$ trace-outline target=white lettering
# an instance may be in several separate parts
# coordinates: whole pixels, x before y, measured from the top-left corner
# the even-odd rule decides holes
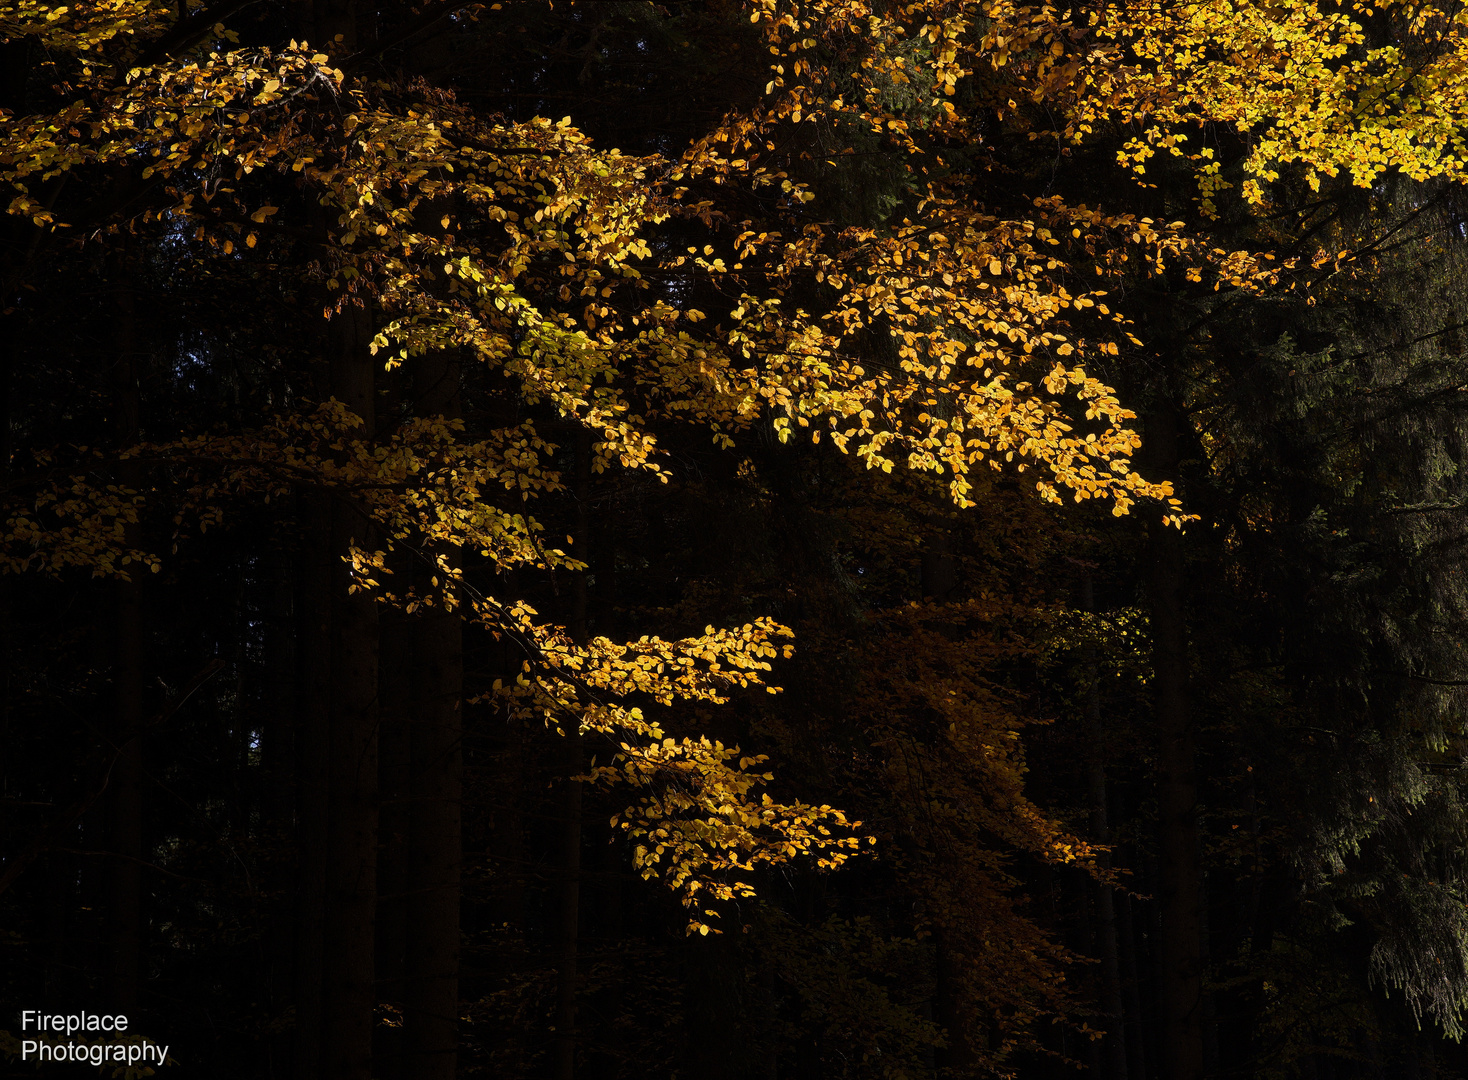
[[[131,1066],[155,1061],[159,1066],[168,1063],[169,1046],[141,1038],[134,1042],[81,1040],[72,1042],[70,1038],[80,1032],[106,1032],[125,1033],[130,1026],[129,1017],[121,1014],[95,1014],[84,1011],[74,1014],[48,1014],[32,1009],[20,1010],[21,1031],[55,1032],[52,1036],[41,1035],[21,1041],[21,1059],[48,1062],[85,1062],[97,1067],[110,1061]]]

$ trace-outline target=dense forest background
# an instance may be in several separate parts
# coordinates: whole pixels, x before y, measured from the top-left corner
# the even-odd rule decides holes
[[[227,1080],[448,1080],[457,1076],[810,1080],[1096,1075],[1111,1080],[1461,1076],[1468,987],[1468,577],[1468,321],[1463,12],[1411,4],[1021,6],[968,0],[425,3],[0,0],[0,166],[9,202],[0,247],[0,996],[5,1076],[35,1075],[15,1041],[20,1009],[120,1011],[173,1054],[167,1073]]]

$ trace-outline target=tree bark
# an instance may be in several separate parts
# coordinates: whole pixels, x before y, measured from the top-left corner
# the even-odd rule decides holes
[[[935,935],[936,986],[934,1008],[935,1018],[944,1031],[947,1044],[939,1057],[943,1069],[949,1074],[956,1076],[968,1075],[974,1066],[975,1056],[969,1037],[965,1014],[963,981],[959,958],[955,955],[944,931],[939,930]]]
[[[270,545],[262,567],[261,640],[261,771],[264,779],[261,806],[261,829],[268,844],[286,845],[292,841],[295,787],[294,743],[295,739],[296,646],[294,622],[293,555],[284,537],[275,537]],[[278,903],[272,903],[271,926],[264,945],[268,952],[267,1001],[272,1014],[281,1015],[293,999],[294,927],[293,897],[288,894]],[[288,1063],[293,1056],[288,1033],[276,1030],[266,1036],[270,1063],[268,1074],[272,1079],[290,1074],[275,1063]]]
[[[569,778],[578,774],[583,766],[580,732],[568,731],[566,735],[567,778],[564,782],[561,803],[559,913],[556,936],[557,1002],[554,1056],[554,1075],[557,1080],[573,1080],[575,1075],[580,903],[582,784]]]
[[[295,723],[296,781],[296,844],[298,864],[295,925],[295,996],[296,1030],[293,1080],[314,1080],[322,1075],[323,973],[329,802],[328,772],[331,692],[332,582],[329,503],[323,494],[308,494],[300,499],[302,545],[297,570],[295,607],[298,668]]]
[[[405,979],[405,1026],[408,1080],[452,1080],[456,1070],[462,854],[461,819],[462,769],[462,630],[457,613],[434,612],[424,618],[417,628],[414,654],[415,710],[412,738],[413,809],[409,853],[409,916],[407,924]]]
[[[378,805],[378,621],[375,600],[364,592],[349,593],[349,579],[340,560],[355,546],[372,550],[372,525],[348,495],[333,501],[331,548],[333,562],[331,686],[328,774],[328,847],[326,865],[326,926],[323,965],[323,1075],[330,1080],[370,1080],[375,1002],[374,978]],[[348,307],[330,322],[332,394],[363,421],[354,437],[370,441],[375,430],[374,361],[369,351],[370,326],[365,309]]]
[[[1105,882],[1095,884],[1095,897],[1098,920],[1096,934],[1101,970],[1101,1003],[1106,1015],[1106,1034],[1104,1042],[1106,1073],[1112,1080],[1126,1080],[1128,1072],[1125,1027],[1125,1013],[1122,996],[1114,888]],[[1091,831],[1096,843],[1110,845],[1106,771],[1100,692],[1100,673],[1094,643],[1088,638],[1082,653],[1087,681],[1086,729],[1089,747],[1088,766],[1088,785],[1091,804]],[[1088,577],[1083,584],[1082,609],[1091,613],[1096,611],[1093,582]],[[1109,852],[1100,858],[1101,866],[1109,871],[1112,862]]]
[[[10,691],[12,680],[12,646],[13,592],[12,575],[0,575],[0,799],[8,797],[11,777]],[[13,327],[4,315],[0,313],[0,490],[4,490],[9,478],[12,451],[12,372],[14,361]],[[0,850],[13,850],[10,838],[11,827],[8,815],[0,815]],[[0,295],[0,312],[8,306],[6,297]],[[14,223],[5,223],[9,230],[14,230]],[[4,264],[0,262],[0,274],[4,274]],[[0,238],[5,238],[5,232],[0,232]]]
[[[411,730],[411,811],[404,1012],[407,1080],[452,1080],[456,1072],[462,859],[462,708],[463,686],[462,621],[459,613],[437,605],[421,613],[414,631],[412,675],[414,700]],[[420,414],[454,419],[460,415],[459,366],[453,354],[444,351],[421,358],[415,371],[414,394]],[[457,568],[458,549],[430,547],[428,553]],[[440,580],[443,595],[456,598],[456,591],[436,567],[427,572]]]
[[[1155,522],[1150,535],[1150,598],[1155,694],[1160,929],[1158,983],[1163,1013],[1163,1064],[1166,1080],[1199,1080],[1203,1073],[1200,864],[1194,734],[1188,698],[1188,652],[1184,605],[1184,550],[1180,530]],[[1146,431],[1158,476],[1177,476],[1180,417],[1171,402],[1162,403],[1149,418]]]
[[[409,875],[410,821],[413,812],[411,781],[411,732],[414,620],[403,612],[384,612],[381,624],[379,687],[381,700],[379,769],[381,794],[378,888],[379,892],[376,935],[378,997],[402,1015],[409,915],[409,893],[413,886]],[[403,1029],[401,1025],[383,1028],[377,1032],[376,1068],[378,1080],[399,1080],[403,1075]],[[400,559],[394,566],[395,574],[408,577],[414,568]]]
[[[284,838],[292,818],[294,771],[293,759],[295,707],[295,640],[292,554],[284,538],[272,542],[262,568],[261,653],[261,768],[263,773],[262,822],[267,830]]]
[[[12,430],[14,371],[17,358],[15,346],[16,321],[13,315],[3,314],[13,306],[12,288],[23,260],[24,240],[31,225],[9,216],[0,225],[0,490],[8,479],[14,446]],[[0,799],[8,796],[13,765],[10,730],[10,690],[12,682],[12,653],[13,583],[11,575],[0,575]],[[0,42],[0,107],[20,117],[26,112],[26,94],[33,52],[30,35]],[[0,850],[13,850],[9,816],[0,816]]]
[[[1218,1072],[1220,1065],[1220,1049],[1218,1035],[1218,1017],[1214,995],[1205,988],[1200,988],[1202,1007],[1202,1039],[1204,1072],[1211,1076]],[[1199,892],[1200,902],[1199,922],[1200,928],[1200,972],[1206,972],[1212,963],[1208,883],[1207,876],[1205,872],[1201,877]]]
[[[566,749],[567,773],[562,795],[560,911],[557,938],[557,1012],[554,1069],[555,1080],[572,1080],[575,1074],[580,902],[582,811],[582,784],[573,778],[584,770],[584,753],[579,729],[568,728]],[[590,534],[591,466],[591,432],[578,427],[574,435],[575,457],[576,539],[585,545]],[[585,571],[574,575],[571,588],[572,598],[568,621],[571,636],[579,645],[588,642],[587,580]],[[589,561],[585,551],[576,553],[585,561]]]
[[[939,927],[935,932],[935,986],[934,1015],[945,1035],[947,1045],[938,1057],[945,1072],[959,1076],[966,1075],[974,1064],[975,1054],[970,1042],[964,999],[965,995],[960,960],[949,941],[946,929]],[[958,563],[953,553],[952,534],[946,526],[940,524],[934,530],[922,554],[920,570],[920,593],[923,599],[943,603],[958,585]]]
[[[341,559],[355,539],[367,543],[366,523],[343,498],[317,492],[301,497],[304,544],[299,628],[301,685],[298,695],[298,850],[300,861],[297,924],[297,1047],[294,1080],[369,1080],[374,1010],[377,790],[377,624],[372,601],[361,594],[351,595]],[[367,350],[365,309],[347,306],[328,323],[321,336],[325,359],[317,391],[341,401],[365,422],[354,437],[371,438],[375,419],[374,365]],[[310,38],[331,53],[351,52],[356,44],[355,0],[312,0],[300,10],[309,12]]]
[[[125,566],[130,578],[114,584],[113,714],[109,740],[120,749],[108,779],[108,812],[111,859],[109,891],[110,984],[112,1005],[122,1013],[134,1013],[139,1003],[142,974],[142,888],[143,748],[139,730],[142,723],[142,566]],[[139,438],[138,342],[130,266],[125,252],[117,258],[118,283],[115,289],[114,357],[111,369],[114,443],[119,451],[133,446]],[[141,487],[136,463],[123,461],[117,470],[121,486],[135,490]],[[123,542],[130,547],[138,546],[139,530],[136,524],[125,524]]]
[[[1127,1044],[1130,1080],[1146,1080],[1148,1059],[1147,1042],[1142,1004],[1141,983],[1134,918],[1130,894],[1119,892],[1118,917],[1119,939],[1124,979],[1123,991],[1127,1020]]]

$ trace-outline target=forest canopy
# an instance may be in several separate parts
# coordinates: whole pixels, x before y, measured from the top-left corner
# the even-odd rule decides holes
[[[13,1007],[125,1012],[190,1075],[311,1078],[592,1077],[1132,1077],[1421,1075],[1459,1070],[1468,980],[1468,805],[1465,800],[1463,253],[1468,10],[1417,3],[1014,4],[1005,0],[422,3],[0,0],[0,781],[0,985]],[[9,1019],[0,1046],[20,1076],[32,1068]]]

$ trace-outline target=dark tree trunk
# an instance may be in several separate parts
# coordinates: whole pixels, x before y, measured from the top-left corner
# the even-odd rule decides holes
[[[975,1064],[975,1054],[970,1042],[964,1003],[965,994],[960,959],[954,952],[942,930],[935,934],[936,986],[934,1008],[935,1019],[943,1030],[947,1046],[938,1056],[943,1068],[959,1076],[965,1075]]]
[[[379,759],[381,798],[378,882],[379,896],[376,933],[378,997],[400,1013],[404,1006],[404,984],[410,881],[408,869],[410,819],[413,812],[411,785],[411,732],[414,620],[401,612],[384,612],[381,624],[380,699],[380,748]],[[403,1027],[399,1025],[381,1027],[377,1033],[376,1071],[378,1080],[400,1080],[403,1074]],[[395,574],[405,579],[414,569],[399,559],[394,565]]]
[[[1218,1018],[1214,995],[1204,987],[1201,991],[1202,1009],[1202,1039],[1204,1071],[1209,1077],[1217,1074],[1220,1063],[1220,1052],[1218,1034]],[[1209,900],[1207,874],[1202,874],[1199,891],[1200,905],[1199,915],[1200,933],[1200,971],[1205,972],[1212,963]]]
[[[936,1021],[943,1030],[947,1045],[938,1057],[943,1068],[961,1076],[974,1065],[975,1055],[969,1040],[961,962],[942,927],[934,933],[935,953],[935,995],[933,1009]],[[958,584],[958,565],[953,553],[951,532],[940,525],[934,531],[922,555],[920,571],[920,591],[923,598],[941,603],[946,601]]]
[[[12,678],[12,575],[0,575],[0,800],[9,796],[11,770],[10,693]],[[0,314],[0,489],[4,488],[9,478],[12,449],[11,418],[12,413],[11,392],[14,357],[13,328],[4,316]],[[10,838],[10,823],[7,815],[0,815],[0,850],[13,850]],[[0,310],[7,306],[5,297],[0,296]],[[0,274],[4,274],[5,262],[0,260]],[[7,223],[9,230],[14,228],[13,223]]]
[[[581,741],[579,732],[567,731],[565,753],[567,773],[561,800],[560,848],[559,919],[556,931],[557,997],[554,1073],[556,1080],[572,1080],[575,1074],[580,903],[582,783],[569,778],[578,774],[583,768]]]
[[[341,561],[354,540],[368,544],[367,521],[356,514],[347,494],[310,493],[301,498],[304,557],[298,617],[301,682],[298,698],[298,854],[300,861],[297,924],[297,1045],[294,1080],[367,1080],[371,1073],[375,948],[377,785],[377,630],[375,609],[367,596],[347,594],[348,580]],[[354,437],[370,439],[375,419],[374,364],[368,352],[365,309],[344,305],[319,335],[325,362],[317,365],[317,393],[341,401],[364,422]],[[337,56],[356,47],[356,0],[313,0],[300,8],[310,41]],[[324,211],[318,226],[326,230]]]
[[[411,742],[411,801],[405,977],[405,1043],[408,1080],[453,1080],[456,1071],[462,858],[463,666],[462,621],[459,613],[437,605],[421,613],[414,631]],[[414,394],[420,414],[451,419],[460,415],[459,366],[450,352],[422,357],[415,372]],[[430,547],[427,553],[455,569],[459,562],[456,548]],[[441,566],[425,571],[439,580],[446,596],[458,598]]]
[[[324,940],[328,830],[328,774],[331,691],[331,588],[330,507],[324,495],[312,494],[300,498],[301,556],[298,560],[295,604],[298,669],[295,722],[296,778],[296,846],[298,865],[295,924],[295,988],[296,1036],[293,1080],[312,1080],[321,1076]]]
[[[1203,1073],[1200,867],[1194,734],[1188,699],[1188,654],[1184,604],[1184,549],[1180,530],[1156,523],[1150,527],[1150,596],[1156,719],[1156,788],[1158,804],[1158,898],[1161,919],[1158,964],[1158,989],[1161,1000],[1164,1080],[1197,1080]],[[1171,403],[1164,403],[1149,417],[1146,432],[1157,474],[1176,478],[1180,419]]]
[[[1098,920],[1096,939],[1101,967],[1101,1003],[1106,1015],[1104,1021],[1106,1033],[1104,1043],[1106,1074],[1111,1080],[1125,1080],[1128,1074],[1124,1008],[1122,996],[1114,887],[1103,882],[1095,885],[1095,897]],[[1096,843],[1110,845],[1107,786],[1100,690],[1100,674],[1094,642],[1087,640],[1083,658],[1087,683],[1086,728],[1090,752],[1088,760],[1088,783],[1091,806],[1091,831]],[[1092,614],[1095,610],[1093,582],[1088,577],[1083,586],[1082,609]],[[1109,853],[1101,857],[1102,867],[1110,869],[1112,860]]]
[[[405,975],[405,1032],[408,1080],[452,1080],[456,1069],[462,854],[461,823],[462,756],[462,635],[459,615],[436,611],[424,617],[416,629],[414,657],[415,709],[412,736],[413,795],[409,852],[409,890]]]
[[[557,1013],[554,1070],[555,1080],[571,1080],[575,1076],[581,869],[582,784],[573,778],[584,770],[584,754],[580,732],[572,719],[566,731],[566,773],[561,806],[561,847],[559,923],[557,933]],[[576,539],[586,546],[590,533],[591,469],[591,435],[582,427],[574,432],[575,459]],[[580,645],[588,641],[588,591],[585,571],[573,576],[568,624],[573,639]],[[589,562],[588,553],[583,549],[576,556]]]
[[[8,481],[14,448],[12,426],[16,356],[15,337],[17,319],[4,313],[11,309],[24,259],[23,252],[31,225],[8,215],[0,224],[0,489]],[[0,798],[8,797],[13,769],[10,716],[13,654],[12,649],[13,588],[12,575],[0,575]],[[22,116],[26,110],[26,93],[33,53],[30,35],[0,42],[0,107]],[[0,815],[0,850],[14,851],[9,815]]]
[[[114,583],[113,712],[110,739],[117,752],[108,781],[108,816],[111,854],[109,915],[110,979],[112,1005],[123,1013],[134,1013],[139,1003],[143,965],[142,886],[143,771],[142,722],[142,566],[125,566],[129,578]],[[138,441],[140,408],[138,378],[139,356],[131,268],[124,252],[116,262],[114,362],[111,369],[114,443],[120,451]],[[124,460],[117,471],[121,486],[136,491],[140,486],[137,464]],[[131,523],[124,526],[124,543],[131,548],[139,545],[139,528]]]
[[[272,543],[262,569],[261,652],[261,769],[263,773],[262,821],[267,831],[284,837],[293,817],[295,688],[295,643],[293,580],[293,563],[290,550],[282,539]]]
[[[370,1080],[375,1001],[374,985],[378,768],[378,623],[376,603],[365,591],[352,592],[341,559],[354,547],[373,550],[372,524],[348,494],[333,501],[331,548],[333,558],[331,688],[328,764],[328,844],[326,866],[326,923],[323,970],[323,1073],[327,1080]],[[365,310],[347,307],[331,321],[329,338],[333,395],[362,420],[354,435],[370,441],[375,428],[374,387],[375,363],[369,351],[370,327]]]
[[[292,552],[281,538],[271,545],[263,567],[261,618],[261,770],[264,776],[260,823],[268,843],[285,844],[291,840],[294,817],[295,778],[296,648]],[[294,998],[293,978],[295,913],[289,895],[271,913],[271,929],[265,944],[268,951],[268,1005],[275,1016],[283,1013]],[[290,1074],[285,1067],[294,1051],[285,1033],[275,1031],[268,1036],[270,1080]]]
[[[1144,1036],[1145,1026],[1142,1003],[1140,969],[1131,895],[1124,891],[1116,894],[1122,973],[1124,978],[1123,992],[1127,1021],[1127,1041],[1129,1073],[1131,1080],[1146,1080],[1148,1060],[1147,1040]]]
[[[493,907],[493,922],[517,929],[526,926],[528,858],[524,806],[527,790],[524,735],[522,728],[509,726],[502,719],[492,735],[496,739],[492,796],[494,804],[490,827],[491,849],[496,886]],[[513,677],[513,668],[507,664],[500,669],[505,673],[502,677]]]

